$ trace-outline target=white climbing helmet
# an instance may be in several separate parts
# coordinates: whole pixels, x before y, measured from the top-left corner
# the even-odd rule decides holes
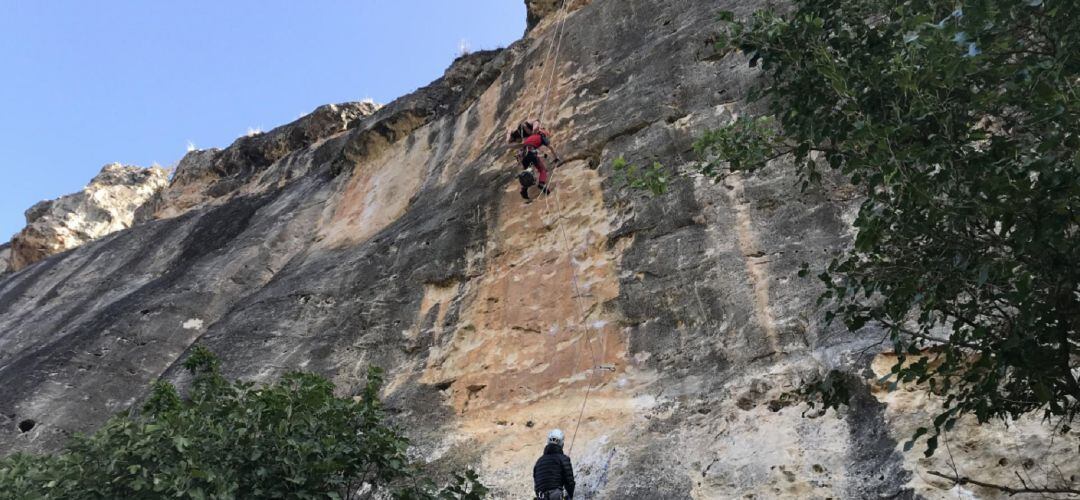
[[[560,446],[562,446],[564,442],[564,436],[563,432],[559,429],[553,429],[548,435],[547,442],[550,444],[554,444]]]

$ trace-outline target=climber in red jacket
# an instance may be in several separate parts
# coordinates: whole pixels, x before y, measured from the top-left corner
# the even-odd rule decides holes
[[[538,121],[524,121],[508,134],[508,142],[512,143],[512,148],[517,149],[517,157],[525,170],[517,177],[522,186],[520,193],[523,198],[529,200],[528,188],[537,183],[541,193],[546,194],[551,193],[547,186],[549,174],[549,170],[546,163],[539,153],[541,147],[547,147],[554,157],[554,165],[560,161],[558,153],[550,143],[548,132],[542,128]],[[538,176],[538,180],[527,170],[531,167],[535,167]]]

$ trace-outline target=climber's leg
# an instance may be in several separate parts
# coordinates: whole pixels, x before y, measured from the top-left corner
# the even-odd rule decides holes
[[[539,184],[543,185],[547,183],[549,175],[549,172],[543,160],[539,158],[537,158],[536,168],[538,173],[538,180]]]

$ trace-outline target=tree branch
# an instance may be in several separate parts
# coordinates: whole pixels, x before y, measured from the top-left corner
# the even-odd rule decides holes
[[[933,470],[927,472],[932,475],[953,481],[958,485],[970,484],[1005,492],[1010,496],[1018,494],[1065,494],[1080,495],[1080,490],[1068,488],[1031,488],[1029,487],[1017,488],[989,483],[977,480],[964,476],[952,476]]]
[[[905,328],[894,322],[878,317],[871,318],[877,322],[890,329],[894,329],[899,332],[915,338],[938,343],[943,345],[947,344],[979,351],[985,350],[985,347],[979,345],[950,338],[944,339],[924,334]]]

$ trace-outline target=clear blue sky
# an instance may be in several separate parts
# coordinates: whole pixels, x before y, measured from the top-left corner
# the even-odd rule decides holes
[[[34,203],[81,189],[105,163],[172,166],[183,156],[189,141],[200,148],[224,147],[252,127],[267,130],[290,121],[322,104],[371,98],[383,104],[439,77],[456,55],[463,39],[475,50],[505,46],[522,36],[525,25],[524,1],[518,0],[160,0],[0,0],[0,243],[23,226],[23,211]]]

